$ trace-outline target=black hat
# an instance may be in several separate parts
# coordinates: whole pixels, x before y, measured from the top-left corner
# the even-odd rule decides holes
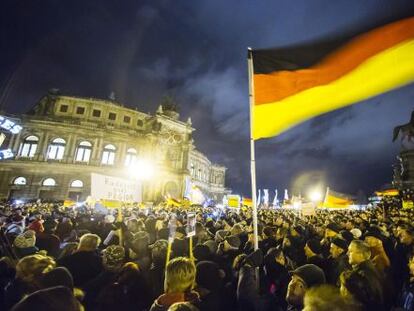
[[[225,239],[231,247],[235,248],[239,248],[241,244],[240,238],[238,236],[234,235],[230,235],[229,237],[228,235]]]
[[[380,229],[374,227],[370,227],[364,235],[364,239],[365,238],[369,236],[374,237],[380,240],[382,240],[384,238],[380,230]]]
[[[63,286],[58,286],[40,290],[39,290],[27,296],[18,302],[11,310],[18,311],[40,310],[51,311],[68,311],[79,310],[81,309],[79,303],[73,294],[73,291]]]
[[[332,243],[337,246],[345,250],[349,249],[348,248],[348,242],[340,238],[335,237],[332,241],[331,243]]]
[[[219,266],[215,263],[211,261],[200,261],[196,266],[196,281],[197,285],[198,285],[209,290],[214,290],[218,288],[219,288],[219,284],[221,280],[220,275]]]
[[[339,233],[343,239],[347,241],[349,244],[353,239],[354,241],[354,237],[352,233],[347,230],[341,230]]]
[[[262,265],[264,259],[263,256],[261,249],[257,249],[246,257],[245,262],[249,264],[254,267],[258,267]]]
[[[308,288],[325,283],[326,281],[325,275],[322,269],[317,266],[313,264],[305,264],[290,272],[291,275],[296,275],[300,277],[306,284]]]
[[[211,254],[208,246],[201,244],[199,244],[195,246],[193,252],[194,256],[198,261],[207,260],[208,260]]]
[[[322,251],[321,246],[319,240],[315,239],[309,239],[306,244],[311,251],[316,254],[320,254]]]
[[[58,267],[53,269],[45,274],[44,275],[42,279],[42,284],[44,288],[47,288],[57,286],[64,286],[70,288],[68,289],[73,289],[74,287],[74,283],[73,278],[71,274],[67,268],[63,267]]]
[[[334,223],[330,223],[325,227],[328,229],[337,233],[339,233],[341,230],[340,226],[338,224]]]

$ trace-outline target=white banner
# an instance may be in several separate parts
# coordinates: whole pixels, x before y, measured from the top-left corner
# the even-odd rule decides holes
[[[97,200],[113,200],[131,202],[142,202],[142,187],[141,182],[136,180],[132,180],[93,173],[91,173],[91,197]]]

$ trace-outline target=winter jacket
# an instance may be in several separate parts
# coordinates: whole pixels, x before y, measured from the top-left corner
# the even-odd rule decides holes
[[[196,306],[200,303],[200,301],[198,293],[191,291],[193,292],[185,293],[172,293],[164,294],[160,296],[155,300],[150,309],[150,311],[167,311],[170,306],[175,303],[180,302],[188,302]]]

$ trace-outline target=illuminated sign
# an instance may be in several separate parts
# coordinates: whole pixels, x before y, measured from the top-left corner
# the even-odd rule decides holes
[[[13,121],[3,116],[0,116],[0,130],[4,130],[12,134],[19,134],[23,127],[17,124]],[[4,150],[0,150],[0,160],[9,159],[13,157],[14,155],[11,149],[6,149]],[[0,133],[0,147],[5,142],[6,136],[4,133]]]

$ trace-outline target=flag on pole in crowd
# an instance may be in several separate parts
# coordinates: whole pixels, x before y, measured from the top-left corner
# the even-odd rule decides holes
[[[251,109],[252,138],[257,139],[275,136],[298,124],[318,115],[356,103],[410,83],[414,80],[414,16],[375,29],[363,34],[349,38],[344,38],[282,49],[253,50],[249,55],[253,60],[253,101]]]
[[[243,197],[242,198],[242,205],[250,208],[252,207],[252,200],[251,198]]]
[[[277,206],[278,202],[278,191],[279,190],[275,189],[275,194],[272,205],[275,207]]]
[[[289,190],[285,189],[284,194],[284,201],[285,201],[289,200],[288,191]]]
[[[268,189],[264,189],[263,191],[264,193],[263,198],[263,202],[265,206],[268,206],[269,202],[269,191]]]
[[[322,204],[322,207],[327,208],[348,208],[349,206],[354,204],[354,200],[353,196],[346,194],[334,191],[329,188],[327,188],[327,189],[324,201]]]
[[[262,190],[258,189],[258,195],[257,202],[257,206],[260,206],[261,202],[261,191]]]

